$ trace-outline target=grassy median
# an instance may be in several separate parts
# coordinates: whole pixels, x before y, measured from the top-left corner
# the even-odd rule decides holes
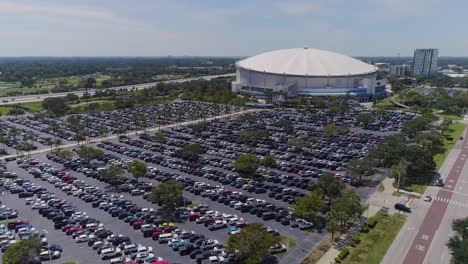
[[[359,264],[363,263],[370,264],[379,264],[385,255],[390,246],[406,220],[405,216],[397,214],[386,216],[379,214],[376,215],[377,225],[367,233],[362,233],[360,236],[362,241],[355,247],[349,247],[350,253],[342,262],[344,264]]]
[[[443,154],[439,154],[434,157],[434,161],[436,162],[436,166],[437,170],[441,167],[450,152],[455,144],[459,139],[463,132],[465,127],[465,124],[459,123],[455,123],[450,126],[450,132],[447,134],[453,137],[453,140],[449,141],[451,140],[444,139],[444,147],[445,151]]]

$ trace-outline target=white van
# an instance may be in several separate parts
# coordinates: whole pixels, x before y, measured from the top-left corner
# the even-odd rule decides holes
[[[172,233],[169,233],[165,234],[161,234],[158,239],[160,244],[164,244],[169,242],[172,238],[173,240],[174,235]]]
[[[115,249],[113,248],[107,248],[102,251],[100,255],[101,259],[104,260],[121,256],[121,253],[119,248]]]

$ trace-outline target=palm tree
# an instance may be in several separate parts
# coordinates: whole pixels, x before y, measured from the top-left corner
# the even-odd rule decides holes
[[[339,231],[340,227],[338,224],[336,219],[334,218],[328,218],[328,216],[327,215],[326,231],[330,233],[331,235],[331,239],[332,243],[334,243],[334,239],[335,233]]]

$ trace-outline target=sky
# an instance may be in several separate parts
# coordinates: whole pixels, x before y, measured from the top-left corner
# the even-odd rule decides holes
[[[465,20],[468,1],[464,0],[256,0],[41,0],[0,0],[0,56],[190,56],[249,56],[268,51],[287,48],[308,47],[334,51],[353,56],[412,56],[415,48],[438,48],[440,56],[468,56],[468,37]]]

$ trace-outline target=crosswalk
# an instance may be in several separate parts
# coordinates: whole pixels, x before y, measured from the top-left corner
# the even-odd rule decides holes
[[[456,206],[464,208],[468,208],[468,204],[459,201],[451,200],[450,199],[437,196],[436,197],[435,195],[434,200],[439,202],[448,203],[450,205]]]

